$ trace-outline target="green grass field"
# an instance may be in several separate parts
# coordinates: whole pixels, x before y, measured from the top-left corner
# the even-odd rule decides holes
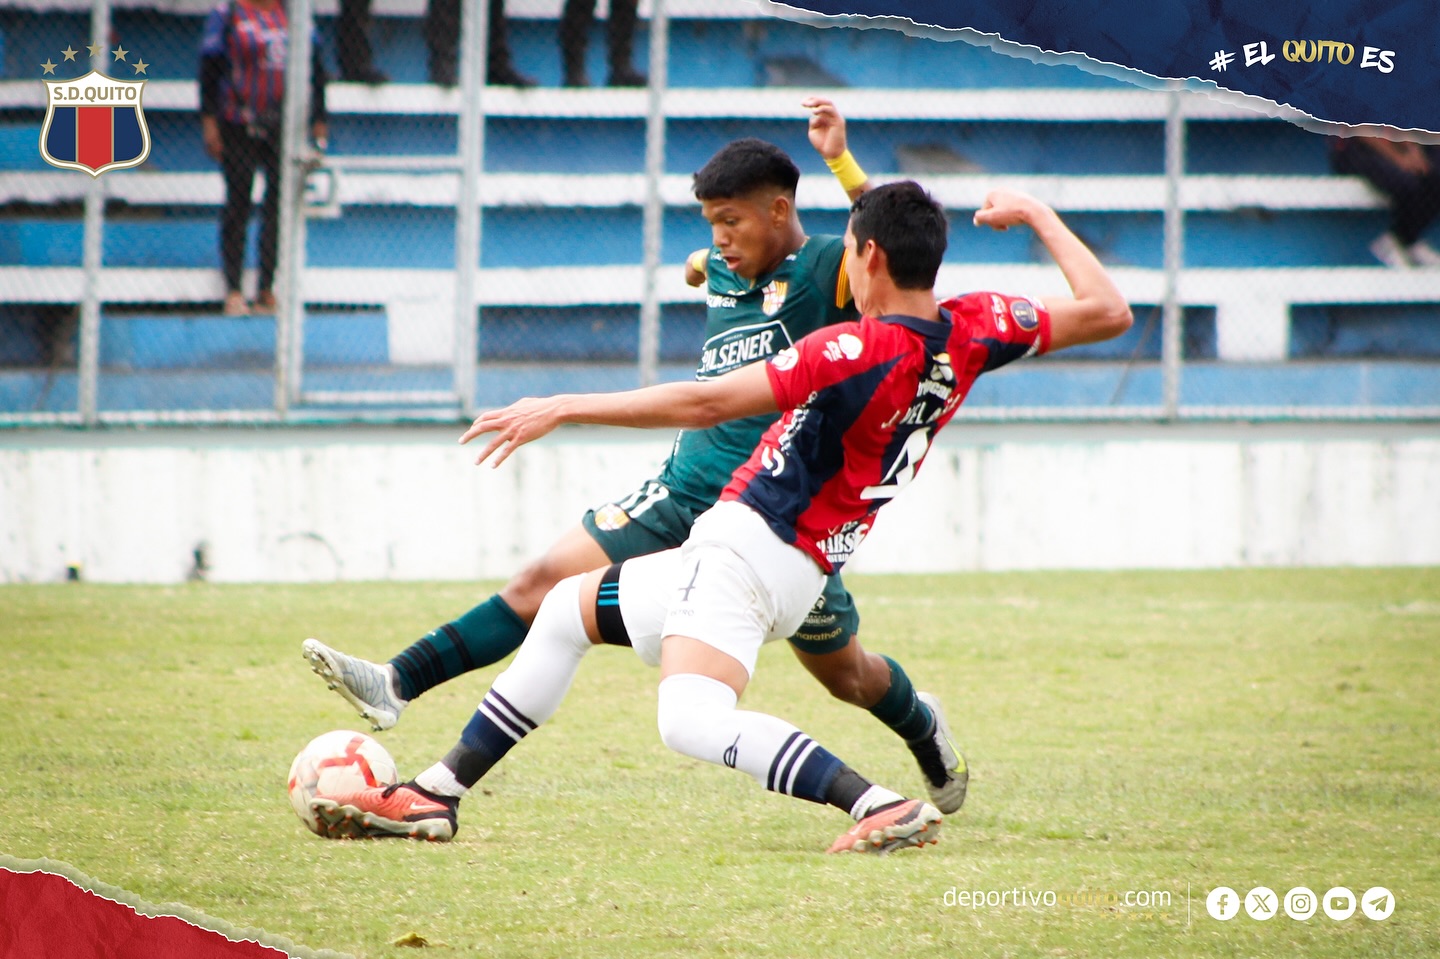
[[[224,922],[364,958],[415,955],[395,940],[417,933],[441,956],[1422,957],[1440,952],[1440,570],[1408,569],[855,577],[868,646],[900,658],[920,686],[940,694],[973,766],[969,803],[946,822],[940,845],[879,858],[822,854],[850,820],[833,810],[767,794],[747,778],[666,751],[653,728],[655,674],[622,649],[593,652],[555,719],[517,748],[463,804],[455,843],[331,842],[306,833],[287,804],[284,779],[293,754],[316,733],[361,723],[305,666],[298,645],[309,634],[380,660],[488,594],[482,586],[447,584],[138,587],[18,586],[0,588],[0,852],[21,860],[50,858],[152,903],[178,902]],[[922,787],[906,750],[868,715],[829,699],[780,643],[766,648],[745,705],[789,718],[868,776],[914,793]],[[1210,919],[1204,897],[1218,884],[1239,890],[1387,886],[1397,905],[1390,919]],[[407,776],[448,750],[497,666],[428,693],[383,740]],[[955,891],[1056,893],[1057,905],[958,906]]]

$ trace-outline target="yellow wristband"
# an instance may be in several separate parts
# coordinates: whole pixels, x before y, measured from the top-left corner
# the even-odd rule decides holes
[[[848,149],[834,159],[826,158],[825,162],[831,171],[835,175],[841,186],[847,193],[860,187],[867,181],[868,177]]]
[[[687,262],[688,266],[696,273],[705,274],[710,251],[707,249],[703,250],[698,250],[691,254]]]

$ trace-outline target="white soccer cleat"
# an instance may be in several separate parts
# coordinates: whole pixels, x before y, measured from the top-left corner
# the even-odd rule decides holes
[[[328,688],[334,690],[355,708],[361,716],[369,721],[374,732],[393,728],[408,701],[397,696],[394,686],[394,668],[389,665],[380,665],[341,653],[310,637],[302,645],[302,654],[316,674],[326,681]]]
[[[927,788],[933,804],[944,814],[956,813],[965,801],[968,785],[968,767],[965,759],[955,743],[939,701],[933,694],[919,692],[916,697],[929,708],[935,719],[934,744],[939,754],[944,773],[937,783],[937,776],[927,771]]]

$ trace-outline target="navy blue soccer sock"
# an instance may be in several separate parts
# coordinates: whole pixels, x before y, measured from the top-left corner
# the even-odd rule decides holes
[[[451,773],[456,784],[467,790],[482,778],[517,743],[536,728],[536,724],[517,709],[492,688],[484,698],[456,743],[439,764]],[[453,792],[433,768],[415,780],[423,787],[445,795]]]

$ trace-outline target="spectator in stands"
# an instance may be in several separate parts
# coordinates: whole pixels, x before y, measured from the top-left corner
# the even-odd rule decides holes
[[[633,37],[637,19],[637,0],[611,0],[607,24],[609,71],[608,85],[614,87],[644,87],[648,81],[646,75],[635,70],[632,64]],[[589,85],[586,67],[586,52],[595,11],[595,0],[566,0],[558,29],[565,87],[585,87]]]
[[[340,73],[342,79],[349,82],[376,84],[388,82],[389,76],[374,66],[373,52],[369,37],[372,23],[371,12],[371,0],[340,0],[339,15],[336,22],[336,40]]]
[[[425,36],[429,57],[429,82],[445,86],[455,86],[457,81],[458,51],[461,28],[461,0],[428,0],[425,24]],[[508,24],[504,9],[504,0],[488,0],[487,73],[486,84],[524,88],[535,86],[536,80],[517,71],[512,63],[508,40]]]
[[[220,253],[226,288],[225,315],[243,315],[252,311],[241,291],[241,280],[255,171],[265,172],[265,189],[261,211],[258,289],[252,312],[271,313],[276,308],[273,286],[278,244],[281,119],[285,79],[288,21],[282,0],[223,0],[211,13],[202,33],[199,74],[202,132],[206,152],[221,164],[226,194],[220,221]],[[324,95],[325,75],[317,42],[313,50],[310,104],[311,135],[322,149],[327,131]]]
[[[1390,229],[1371,243],[1370,250],[1385,265],[1397,268],[1421,267],[1440,268],[1440,253],[1421,238],[1426,228],[1440,216],[1440,147],[1412,142],[1398,142],[1378,137],[1334,138],[1331,154],[1331,166],[1336,173],[1360,175],[1391,199]]]

